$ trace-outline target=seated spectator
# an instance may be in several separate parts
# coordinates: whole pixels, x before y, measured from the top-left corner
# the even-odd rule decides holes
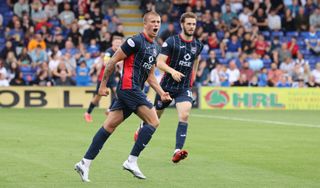
[[[93,24],[95,24],[95,27],[99,29],[101,29],[102,25],[102,21],[104,18],[103,13],[102,15],[100,7],[96,6],[94,6],[93,11],[90,16],[93,21]]]
[[[97,44],[95,39],[91,39],[90,42],[90,44],[87,48],[87,52],[91,54],[93,57],[97,57],[99,54],[100,50],[98,45]]]
[[[248,8],[250,7],[244,7],[243,12],[242,11],[239,15],[239,19],[241,23],[241,25],[245,27],[246,29],[249,24],[250,24],[249,19],[250,15],[252,14],[250,9]]]
[[[23,73],[21,71],[17,71],[14,78],[10,81],[10,86],[26,86],[26,82],[25,81],[23,78]]]
[[[249,84],[246,74],[240,74],[239,80],[238,80],[235,82],[234,83],[232,86],[241,87],[247,87]]]
[[[220,86],[220,78],[219,74],[221,70],[222,66],[221,64],[217,63],[214,69],[211,70],[209,78],[209,85],[212,86]]]
[[[223,87],[229,87],[230,85],[229,78],[230,76],[227,70],[228,70],[226,66],[227,65],[222,65],[220,72],[219,70],[220,85]]]
[[[271,87],[277,86],[278,83],[283,74],[282,71],[277,68],[277,64],[273,63],[271,64],[271,68],[268,72],[268,85]]]
[[[255,17],[256,19],[256,24],[259,28],[260,31],[267,31],[268,29],[268,20],[266,15],[263,9],[261,8],[259,8]]]
[[[212,71],[219,62],[217,58],[216,59],[216,54],[214,50],[210,50],[209,53],[209,58],[206,60],[207,64],[208,65],[206,65],[210,72],[211,71]]]
[[[315,81],[315,77],[312,75],[310,75],[307,83],[306,84],[307,87],[320,87],[320,84],[317,84]]]
[[[4,74],[0,72],[0,87],[8,87],[9,86],[9,82]]]
[[[49,19],[53,17],[56,17],[58,14],[58,8],[54,0],[49,0],[47,5],[45,6],[44,11],[46,14],[47,18],[49,18]]]
[[[7,73],[7,69],[4,67],[4,63],[3,59],[0,59],[0,73],[4,75],[6,77],[8,77]]]
[[[69,77],[67,72],[64,70],[63,69],[60,73],[58,78],[56,79],[55,84],[57,86],[74,86],[75,84],[75,82]]]
[[[251,36],[252,35],[248,32],[244,34],[244,37],[241,44],[243,52],[246,54],[251,54],[253,50],[252,45]]]
[[[308,49],[314,48],[316,47],[319,40],[320,40],[317,35],[316,32],[315,27],[311,26],[310,27],[309,32],[305,39],[305,43]]]
[[[242,66],[240,70],[240,74],[242,74],[246,75],[247,80],[248,80],[250,81],[254,75],[254,72],[251,68],[250,70],[249,63],[246,61],[245,61]]]
[[[259,85],[257,76],[254,75],[250,81],[249,84],[250,87],[258,87]]]
[[[305,12],[307,16],[310,16],[314,10],[315,10],[317,6],[315,4],[313,0],[307,0],[305,6]]]
[[[60,19],[63,26],[67,28],[70,28],[72,23],[75,19],[75,16],[71,9],[70,4],[68,3],[64,3],[64,9],[59,15],[59,19]]]
[[[296,37],[292,37],[291,39],[292,40],[288,42],[287,47],[288,45],[288,50],[291,51],[291,54],[293,58],[296,58],[297,56],[298,50],[299,52],[299,47],[297,43]]]
[[[227,69],[227,73],[229,76],[229,84],[232,86],[235,82],[239,80],[240,74],[240,73],[239,69],[238,69],[236,64],[234,60],[231,60],[229,63],[229,68]]]
[[[41,46],[39,47],[43,50],[46,50],[46,44],[43,38],[42,33],[38,32],[39,33],[34,34],[32,39],[29,41],[28,46],[28,50],[29,52],[33,50],[38,47],[39,44]]]
[[[225,24],[229,27],[230,27],[232,20],[235,17],[237,17],[237,14],[234,12],[232,12],[230,4],[225,4],[225,10],[226,10],[222,15],[222,17],[221,17],[224,23]]]
[[[42,63],[37,71],[37,75],[34,81],[31,82],[30,85],[45,86],[52,86],[53,84],[53,80],[52,82],[50,71],[47,63],[45,62],[43,63]]]
[[[42,5],[40,1],[34,1],[31,5],[31,18],[33,22],[33,23],[38,24],[36,23],[44,21],[44,19],[47,19],[46,14],[42,8]]]
[[[0,54],[0,58],[5,59],[6,59],[9,52],[13,52],[14,54],[14,56],[16,56],[16,52],[14,46],[13,46],[11,41],[6,41],[5,46],[1,51]],[[4,65],[7,67],[9,67],[9,65]]]
[[[209,6],[207,3],[207,9],[208,9],[213,13],[218,12],[218,13],[222,12],[221,7],[220,3],[219,5],[219,0],[210,0]]]
[[[248,61],[249,65],[249,68],[253,71],[259,71],[264,65],[263,66],[263,62],[262,60],[258,54],[254,52],[251,57]]]
[[[32,64],[32,59],[28,53],[28,51],[26,47],[25,46],[22,50],[21,54],[18,57],[18,65],[21,66],[31,66]]]
[[[15,13],[18,17],[22,18],[22,13],[24,12],[29,13],[29,9],[30,9],[28,2],[25,0],[20,0],[14,4],[14,15]]]
[[[300,7],[298,13],[295,18],[294,22],[295,24],[295,28],[299,31],[307,31],[309,26],[309,19],[308,15],[305,14],[305,9],[302,7]]]
[[[32,60],[32,64],[35,66],[38,66],[44,62],[48,62],[48,58],[47,54],[45,50],[41,49],[41,46],[39,45],[38,44],[37,48],[36,48],[29,53],[30,56]]]
[[[320,63],[318,63],[317,62],[316,67],[311,73],[313,77],[314,75],[315,81],[315,83],[319,85],[320,85]]]
[[[175,30],[174,25],[173,23],[169,23],[168,26],[168,28],[164,31],[163,31],[158,39],[159,44],[163,45],[162,44],[167,38],[176,34],[177,34]]]
[[[287,88],[291,87],[291,82],[290,84],[289,77],[291,76],[282,75],[276,86],[280,88]]]
[[[299,82],[299,80],[302,80],[300,79],[304,80],[303,76],[304,72],[303,66],[302,68],[300,64],[295,64],[293,69],[292,76],[292,81],[295,82]]]
[[[319,39],[316,46],[311,46],[310,49],[311,53],[317,56],[320,56],[320,41]]]
[[[81,65],[77,66],[76,71],[76,85],[79,86],[89,86],[90,84],[90,77],[89,72],[90,74],[90,70],[87,66],[85,61],[83,59],[81,62],[80,60],[80,64]]]
[[[72,41],[66,41],[65,44],[65,49],[64,47],[61,51],[62,55],[66,55],[64,54],[68,53],[73,57],[80,52],[79,51],[76,47],[75,49],[73,42],[72,44]]]
[[[314,30],[320,31],[320,7],[318,6],[311,15],[309,19],[310,25],[311,26],[312,26],[316,29]]]
[[[268,84],[268,70],[264,67],[263,67],[258,74],[257,79],[258,77],[258,86],[261,87],[266,87]]]
[[[212,22],[212,18],[210,10],[206,10],[203,16],[202,17],[202,27],[204,28],[204,32],[209,34],[210,35],[212,33],[217,31],[217,29],[215,27],[214,23]]]
[[[214,31],[208,38],[208,45],[210,49],[219,49],[219,39],[218,39],[216,34]]]
[[[291,57],[286,57],[284,63],[283,61],[280,65],[280,70],[286,75],[292,76],[294,68],[294,63]]]
[[[256,39],[254,39],[253,44],[254,42],[255,52],[259,55],[260,55],[261,58],[263,58],[265,54],[269,51],[270,48],[268,42],[266,41],[265,40],[264,36],[261,34],[260,33]]]
[[[269,29],[273,31],[277,31],[281,30],[281,20],[280,16],[276,14],[276,10],[271,10],[270,14],[268,14],[268,19],[267,17],[268,25]]]
[[[229,59],[233,58],[237,58],[241,52],[241,44],[237,36],[236,35],[232,35],[231,37],[231,41],[228,41],[226,45],[226,58]]]
[[[91,27],[85,30],[83,35],[82,37],[82,41],[86,44],[88,45],[89,44],[91,39],[97,39],[95,40],[99,39],[99,33],[97,29],[95,28],[95,24],[94,26],[93,24],[89,26]]]
[[[299,0],[292,0],[292,3],[290,5],[286,6],[288,11],[289,9],[290,11],[290,15],[291,13],[292,17],[294,17],[298,14],[300,5],[299,4]]]
[[[51,75],[53,71],[57,68],[61,61],[60,57],[59,57],[58,53],[54,52],[51,54],[51,56],[49,62],[49,67],[50,75]]]
[[[287,43],[282,43],[281,48],[282,49],[277,50],[278,57],[277,60],[273,59],[275,62],[280,62],[278,63],[285,61],[285,58],[290,57],[291,59],[292,55],[291,57],[291,52],[288,48],[288,47]]]
[[[200,85],[204,86],[208,85],[210,77],[209,79],[209,76],[210,72],[207,66],[206,67],[206,62],[205,60],[201,60],[199,64],[199,67],[197,71],[195,83],[196,86],[202,86]]]
[[[74,57],[72,57],[70,53],[67,53],[61,57],[61,61],[64,62],[65,66],[66,66],[67,70],[71,72],[71,76],[73,79],[76,74],[76,68],[77,66],[76,61]]]
[[[292,13],[290,9],[288,7],[285,11],[285,14],[282,21],[282,24],[286,32],[287,31],[294,31],[296,30],[296,26],[294,22],[294,16],[293,18]]]
[[[71,71],[67,69],[65,62],[61,61],[59,65],[57,67],[52,73],[52,76],[55,81],[61,76],[61,72],[63,71],[68,75],[66,76],[70,77],[72,76],[72,72]]]

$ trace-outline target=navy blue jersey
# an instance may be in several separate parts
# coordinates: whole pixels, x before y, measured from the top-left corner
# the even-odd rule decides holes
[[[119,83],[119,88],[123,90],[126,89],[137,89],[142,90],[145,82],[148,77],[151,68],[156,62],[156,56],[158,55],[159,49],[158,45],[152,40],[143,33],[139,33],[141,34],[136,35],[131,38],[128,38],[125,43],[120,47],[127,56],[127,57],[124,61],[123,68],[123,72],[122,77]]]
[[[185,75],[180,82],[175,81],[170,74],[165,73],[160,83],[163,88],[169,91],[178,91],[186,89],[192,87],[192,75],[193,65],[198,56],[201,52],[203,48],[203,44],[197,39],[192,39],[194,40],[188,41],[184,40],[180,35],[175,35],[168,38],[163,44],[160,53],[168,56],[167,62],[166,62],[169,66]]]

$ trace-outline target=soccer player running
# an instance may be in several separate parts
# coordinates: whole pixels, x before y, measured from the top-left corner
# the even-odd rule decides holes
[[[91,114],[94,108],[98,105],[100,100],[101,100],[101,95],[98,94],[98,93],[105,68],[105,63],[108,62],[112,56],[113,56],[117,49],[121,46],[123,38],[115,35],[112,40],[112,46],[106,50],[104,61],[105,62],[102,66],[98,78],[95,95],[93,97],[86,112],[84,114],[84,119],[89,123],[93,121]],[[108,80],[107,84],[107,87],[111,89],[113,95],[111,97],[111,102],[110,106],[106,111],[106,115],[108,112],[108,111],[112,104],[113,99],[112,98],[112,97],[116,97],[116,86],[115,75],[116,74],[112,73]]]
[[[157,58],[157,67],[161,70],[165,72],[160,84],[164,91],[169,92],[171,97],[175,100],[179,120],[176,132],[176,143],[174,153],[172,160],[175,164],[187,157],[188,153],[187,151],[182,149],[186,139],[188,124],[188,119],[192,106],[193,98],[191,88],[197,71],[199,59],[199,55],[203,48],[203,44],[198,40],[193,37],[196,27],[197,16],[194,13],[188,12],[183,14],[180,19],[180,23],[182,30],[180,34],[169,37],[163,44],[160,53]],[[156,108],[158,117],[160,118],[165,108],[169,106],[170,102],[162,102],[160,96],[156,94],[154,105]],[[145,122],[135,133],[135,141],[137,136],[141,134],[141,127],[144,127]]]
[[[80,175],[82,180],[86,182],[90,181],[88,177],[90,164],[98,154],[109,137],[122,122],[132,114],[132,112],[136,113],[146,124],[141,130],[128,158],[123,164],[123,168],[129,171],[136,177],[142,179],[146,178],[138,167],[137,160],[141,152],[149,142],[159,123],[155,108],[147,99],[146,95],[142,91],[146,80],[154,90],[161,96],[161,100],[166,101],[172,100],[169,93],[163,91],[156,79],[154,72],[156,60],[158,53],[157,46],[154,40],[160,28],[160,16],[155,12],[147,12],[143,18],[143,32],[137,35],[127,39],[112,57],[106,65],[106,68],[100,85],[99,94],[106,97],[109,93],[106,83],[114,70],[114,65],[119,61],[124,60],[122,77],[118,85],[117,92],[118,97],[111,106],[109,114],[102,127],[96,133],[89,148],[81,161],[75,165],[75,169]]]

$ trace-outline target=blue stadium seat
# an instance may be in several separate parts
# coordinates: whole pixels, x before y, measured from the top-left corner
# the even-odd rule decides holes
[[[309,32],[302,32],[301,31],[300,36],[305,39],[309,34]]]
[[[5,38],[1,37],[0,38],[0,44],[5,44],[6,41]]]
[[[295,32],[287,32],[286,35],[288,37],[298,37],[299,35],[299,33],[294,31]]]
[[[224,32],[223,31],[219,31],[218,33],[217,31],[217,38],[220,40],[224,38]]]
[[[284,35],[282,31],[273,31],[271,34],[272,37],[278,36],[279,37],[283,37]]]
[[[309,50],[305,49],[301,49],[300,51],[304,56],[309,55],[311,54]]]
[[[270,36],[270,32],[268,31],[262,31],[262,34],[267,38],[271,37]]]
[[[225,58],[220,58],[218,59],[221,64],[228,65],[228,62],[229,60]]]

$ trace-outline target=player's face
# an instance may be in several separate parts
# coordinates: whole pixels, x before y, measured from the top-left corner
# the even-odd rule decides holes
[[[194,33],[196,28],[196,19],[192,18],[186,18],[184,23],[181,24],[182,29],[185,35],[190,37],[193,36]]]
[[[112,44],[113,48],[117,50],[121,45],[122,44],[122,40],[120,39],[116,39],[114,40],[113,40]]]
[[[148,32],[147,34],[151,37],[156,37],[160,28],[161,22],[160,16],[150,15],[145,24],[146,31]]]

